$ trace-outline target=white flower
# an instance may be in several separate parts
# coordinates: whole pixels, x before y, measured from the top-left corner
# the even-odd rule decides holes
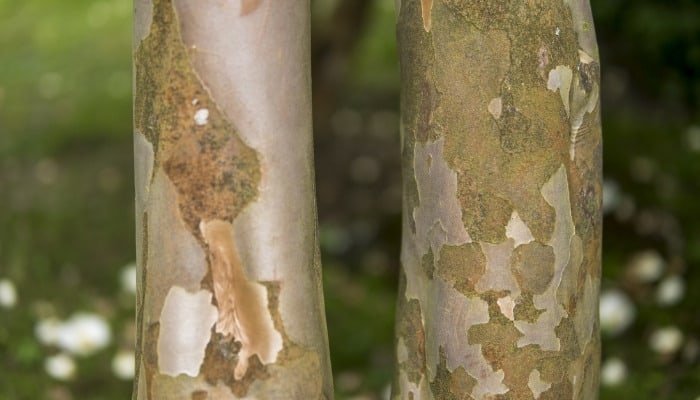
[[[137,287],[137,278],[136,267],[135,263],[130,263],[125,266],[122,270],[120,278],[122,287],[124,290],[130,293],[136,293]]]
[[[45,361],[44,366],[45,369],[48,374],[55,379],[64,381],[69,380],[75,376],[76,368],[75,361],[69,356],[63,353],[48,357]]]
[[[117,353],[113,359],[111,364],[113,373],[120,379],[129,380],[134,378],[135,370],[135,355],[133,351],[128,351],[122,350]]]
[[[632,278],[636,279],[637,281],[646,283],[653,282],[659,279],[663,273],[665,268],[665,262],[661,255],[654,250],[648,250],[639,253],[633,257],[628,268]]]
[[[10,280],[6,279],[2,279],[0,282],[0,307],[3,307],[9,309],[14,307],[17,301],[17,295],[16,290],[14,284]]]
[[[63,326],[63,323],[59,320],[55,318],[49,318],[47,319],[41,320],[36,324],[35,329],[35,335],[39,341],[41,343],[48,346],[54,345],[58,342],[59,333]]]
[[[628,328],[634,320],[636,312],[634,305],[626,295],[622,291],[615,289],[605,291],[601,294],[599,307],[600,317],[600,325],[602,331],[612,335],[618,335]]]
[[[683,297],[685,293],[685,282],[680,276],[676,275],[665,278],[659,285],[656,292],[656,298],[658,303],[663,306],[670,306],[678,303]]]
[[[684,339],[684,335],[677,327],[673,326],[661,328],[653,332],[650,337],[649,344],[652,350],[663,355],[669,355],[674,353],[682,346]]]
[[[628,372],[626,364],[620,359],[616,357],[612,357],[605,360],[601,367],[601,383],[605,386],[616,386],[621,384],[627,378]]]
[[[111,332],[109,326],[104,318],[96,314],[86,313],[78,313],[73,315],[70,319],[64,322],[58,331],[58,335],[56,341],[56,345],[60,348],[75,355],[83,356],[87,356],[108,345],[111,340]]]

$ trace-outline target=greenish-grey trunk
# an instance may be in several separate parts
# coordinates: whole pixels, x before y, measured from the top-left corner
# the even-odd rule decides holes
[[[204,2],[191,0],[136,0],[134,39],[135,96],[134,101],[138,289],[137,300],[138,345],[137,374],[133,398],[140,400],[183,399],[320,399],[333,397],[322,294],[313,181],[309,54],[309,0],[292,1],[252,0]]]
[[[401,106],[404,200],[402,267],[396,334],[396,373],[393,388],[394,399],[597,399],[600,339],[597,319],[601,248],[601,135],[599,117],[599,61],[588,0],[549,1],[407,0],[397,2],[402,89]]]

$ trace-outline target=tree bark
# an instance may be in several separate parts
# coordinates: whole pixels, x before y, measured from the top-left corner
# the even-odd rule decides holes
[[[252,0],[208,2],[188,0],[136,0],[135,5],[134,53],[135,75],[135,153],[138,284],[137,305],[138,338],[137,377],[134,389],[134,399],[333,398],[323,304],[313,176],[310,83],[309,1]]]
[[[399,6],[398,34],[402,80],[402,140],[404,191],[402,266],[396,337],[397,368],[392,397],[398,399],[597,399],[600,344],[597,319],[601,248],[601,136],[599,118],[599,61],[588,0],[551,1],[403,0]]]

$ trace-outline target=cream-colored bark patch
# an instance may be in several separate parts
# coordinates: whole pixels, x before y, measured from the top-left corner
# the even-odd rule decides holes
[[[431,16],[432,12],[433,0],[421,0],[421,6],[423,25],[426,32],[429,32],[431,29]]]
[[[496,119],[499,119],[502,113],[502,99],[501,97],[497,97],[492,99],[489,103],[487,107],[488,112]]]
[[[528,382],[528,386],[531,390],[535,399],[538,399],[542,393],[550,389],[552,385],[551,383],[543,381],[540,373],[537,369],[533,369],[529,376]]]
[[[568,116],[570,113],[570,102],[569,98],[573,74],[571,68],[563,65],[559,65],[554,69],[550,70],[548,78],[547,87],[550,91],[555,91],[559,90],[563,105]]]
[[[599,284],[597,280],[587,275],[583,289],[574,319],[574,325],[578,341],[582,351],[585,349],[585,345],[589,343],[593,338],[595,323],[598,319],[598,304]]]
[[[514,247],[518,247],[518,246],[532,242],[534,238],[531,231],[520,217],[517,211],[513,211],[510,219],[506,227],[506,236],[514,241]]]
[[[512,297],[508,296],[506,297],[500,298],[496,301],[502,314],[512,321],[514,320],[514,313],[515,303]]]
[[[575,160],[576,144],[590,131],[590,126],[585,126],[584,121],[586,114],[592,113],[597,107],[599,100],[599,85],[597,73],[590,73],[598,67],[589,65],[595,61],[591,56],[582,50],[579,50],[579,68],[583,71],[590,71],[585,78],[586,82],[584,83],[580,73],[575,78],[572,86],[570,123],[571,127],[570,138],[570,160]]]
[[[509,239],[499,244],[495,244],[479,242],[487,262],[485,272],[476,284],[475,288],[480,294],[490,290],[496,291],[505,290],[509,291],[512,298],[517,299],[520,295],[521,291],[517,282],[511,271],[510,266],[514,247],[514,240]]]
[[[457,197],[457,173],[450,169],[445,160],[443,152],[444,137],[433,142],[424,143],[416,143],[414,151],[414,167],[416,182],[419,194],[419,206],[413,210],[413,216],[416,228],[416,242],[420,255],[426,254],[431,247],[436,263],[439,259],[440,249],[444,244],[457,245],[472,242],[462,222],[462,212],[460,203]]]
[[[481,352],[481,344],[472,345],[468,343],[467,332],[473,326],[487,323],[489,319],[487,302],[477,297],[467,297],[439,278],[433,280],[430,291],[420,304],[425,313],[426,326],[431,328],[426,331],[426,357],[430,380],[434,380],[437,372],[437,366],[440,362],[439,351],[442,346],[446,358],[446,366],[450,372],[454,372],[461,365],[469,375],[476,379],[477,383],[471,394],[475,399],[488,398],[493,395],[506,393],[509,389],[503,382],[505,375],[503,370],[494,370]]]
[[[172,376],[183,374],[191,376],[197,376],[204,358],[206,347],[211,335],[210,331],[217,318],[217,310],[211,303],[212,293],[203,289],[193,293],[174,285],[167,294],[159,320],[160,326],[157,348],[159,369],[161,373]]]
[[[266,287],[256,282],[250,282],[244,272],[234,241],[233,229],[230,223],[218,220],[201,222],[200,227],[205,241],[209,247],[211,269],[214,293],[218,306],[218,319],[216,323],[216,332],[233,337],[242,344],[239,354],[239,361],[234,370],[235,378],[240,379],[247,370],[249,357],[255,355],[265,364],[273,363],[283,346],[281,334],[275,328],[268,306]]]
[[[519,348],[532,344],[536,344],[546,351],[560,351],[560,341],[556,334],[555,329],[568,314],[557,299],[557,292],[564,276],[569,261],[571,250],[571,242],[575,232],[569,197],[569,186],[565,168],[563,164],[557,171],[543,186],[541,192],[544,198],[555,210],[555,224],[554,231],[548,245],[553,248],[555,260],[554,276],[544,293],[533,296],[533,301],[536,308],[544,311],[534,323],[523,321],[515,321],[515,326],[524,334],[517,344]]]

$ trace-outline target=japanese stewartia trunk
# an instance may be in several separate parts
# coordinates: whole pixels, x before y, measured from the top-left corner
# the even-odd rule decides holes
[[[599,119],[599,61],[588,0],[517,1],[495,0],[402,0],[399,6],[398,31],[402,80],[402,143],[404,179],[404,208],[401,279],[396,341],[397,369],[393,390],[394,399],[597,399],[600,344],[597,319],[601,253],[601,135]]]
[[[134,58],[135,70],[135,153],[138,283],[137,306],[138,339],[137,376],[133,397],[140,400],[183,399],[310,399],[333,398],[322,294],[313,178],[309,54],[309,1],[239,0],[213,1],[181,0],[137,0],[135,6]]]

